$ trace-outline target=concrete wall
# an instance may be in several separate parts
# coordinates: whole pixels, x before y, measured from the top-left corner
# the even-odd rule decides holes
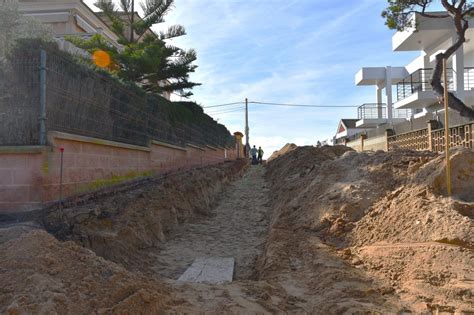
[[[40,190],[43,165],[43,160],[46,153],[46,147],[27,146],[29,147],[0,147],[0,211],[9,209],[11,210],[24,209],[27,203],[30,208],[40,207],[41,202],[41,190]]]
[[[364,140],[363,147],[364,145],[363,150],[366,151],[372,151],[383,150],[385,151],[387,147],[387,140],[386,135],[374,138],[368,138]]]
[[[359,152],[363,151],[362,150],[361,140],[359,139],[355,139],[355,140],[348,142],[347,142],[346,146],[350,147],[355,150]]]
[[[59,199],[59,188],[61,153],[60,148],[64,148],[63,159],[63,196],[71,196],[95,190],[132,179],[183,169],[189,169],[194,167],[222,163],[226,160],[225,155],[227,151],[227,160],[232,160],[236,158],[235,148],[198,147],[193,145],[181,147],[155,141],[146,147],[132,145],[57,132],[49,132],[48,137],[49,146],[9,147],[0,147],[0,213],[32,210],[40,207],[44,204]]]
[[[359,152],[366,151],[373,151],[382,150],[386,151],[387,147],[387,139],[386,134],[382,136],[365,138],[366,139],[360,138],[360,137],[354,140],[347,142],[346,145]]]

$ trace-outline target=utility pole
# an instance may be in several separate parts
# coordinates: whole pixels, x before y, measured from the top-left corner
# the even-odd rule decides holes
[[[249,143],[249,133],[248,116],[248,100],[249,99],[245,98],[245,128],[246,144],[245,146],[247,154],[248,154],[250,146]]]
[[[134,39],[134,29],[133,31],[134,17],[135,12],[134,5],[134,0],[132,0],[131,5],[131,12],[130,29],[130,42],[133,43]]]
[[[40,97],[39,102],[40,100],[39,131],[39,141],[40,145],[46,145],[47,140],[46,127],[46,91],[47,59],[47,55],[45,50],[41,48],[40,55]]]
[[[449,114],[448,109],[449,111],[448,98],[449,98],[448,91],[448,87],[449,83],[447,77],[447,58],[443,58],[443,70],[444,92],[444,127],[445,143],[444,141],[445,148],[446,170],[447,193],[450,197],[452,193],[451,176],[450,151],[449,153],[450,145]]]

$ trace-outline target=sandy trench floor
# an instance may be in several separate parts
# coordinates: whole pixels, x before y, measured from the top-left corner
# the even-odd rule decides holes
[[[270,218],[270,209],[268,205],[268,188],[263,175],[265,171],[264,166],[251,166],[244,176],[229,185],[225,190],[218,204],[212,211],[210,217],[204,218],[202,217],[192,222],[186,223],[178,227],[167,239],[156,258],[157,262],[153,269],[158,275],[172,279],[177,279],[192,263],[196,258],[204,256],[231,257],[235,258],[234,280],[252,279],[254,275],[254,265],[263,248]]]

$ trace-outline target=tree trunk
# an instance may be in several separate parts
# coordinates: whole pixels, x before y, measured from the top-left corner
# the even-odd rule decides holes
[[[462,46],[465,41],[465,34],[468,28],[468,21],[464,19],[461,9],[457,9],[452,6],[448,7],[445,7],[453,18],[456,27],[457,41],[452,46],[447,49],[445,53],[441,53],[436,56],[436,63],[430,83],[438,99],[439,103],[444,105],[444,88],[449,88],[446,81],[443,86],[441,82],[441,78],[443,70],[443,59],[448,59],[456,50]],[[461,116],[474,119],[474,110],[472,107],[468,106],[451,92],[448,92],[448,103],[449,107],[458,112]],[[446,1],[442,1],[444,5]]]

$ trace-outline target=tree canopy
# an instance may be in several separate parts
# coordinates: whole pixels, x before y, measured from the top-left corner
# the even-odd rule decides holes
[[[4,1],[0,3],[0,62],[4,61],[6,57],[14,47],[17,40],[25,38],[39,38],[45,41],[52,41],[52,30],[40,22],[21,14],[18,9],[18,3],[14,2],[8,2]]]
[[[386,18],[386,24],[389,28],[401,31],[410,28],[415,28],[417,27],[410,18],[410,14],[418,14],[427,18],[437,19],[444,18],[452,18],[453,24],[457,37],[456,41],[443,53],[439,53],[436,57],[436,63],[431,81],[431,85],[438,98],[440,104],[444,104],[444,87],[441,82],[442,69],[443,59],[447,59],[454,54],[456,50],[460,48],[466,40],[466,32],[469,27],[469,23],[468,19],[474,15],[474,8],[473,1],[461,0],[442,0],[438,1],[428,0],[387,0],[388,4],[387,9],[382,12],[382,17]],[[466,104],[451,92],[449,92],[448,101],[449,107],[457,111],[463,116],[474,119],[474,109]],[[435,14],[428,9],[435,3],[439,3],[444,8],[443,12]]]
[[[197,58],[196,53],[193,49],[186,50],[167,44],[165,40],[185,35],[185,28],[180,25],[174,25],[158,33],[151,31],[151,26],[165,22],[164,17],[172,8],[175,0],[147,0],[140,4],[143,12],[143,17],[138,16],[134,8],[134,0],[120,0],[118,7],[111,0],[99,0],[94,4],[101,10],[100,14],[120,40],[117,41],[123,46],[120,50],[112,45],[101,35],[96,35],[87,40],[71,37],[67,38],[79,47],[93,53],[100,49],[110,55],[112,63],[107,68],[112,72],[116,73],[121,78],[135,82],[142,86],[146,91],[159,93],[166,92],[174,92],[185,97],[192,95],[189,90],[200,83],[189,82],[189,74],[195,71],[196,67],[193,63]]]

